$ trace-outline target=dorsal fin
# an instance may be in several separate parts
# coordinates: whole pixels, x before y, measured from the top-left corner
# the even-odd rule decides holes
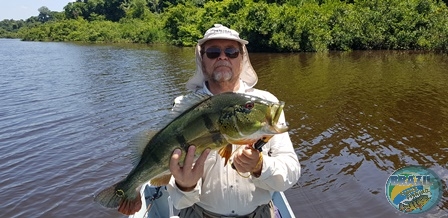
[[[136,166],[139,162],[147,145],[150,140],[157,132],[156,130],[148,130],[140,133],[135,136],[130,140],[131,154],[131,160],[133,165]]]
[[[182,96],[177,97],[174,102],[174,106],[170,112],[160,123],[156,124],[157,128],[162,128],[177,117],[192,107],[198,104],[211,97],[211,95],[198,93],[189,93],[189,94]],[[156,130],[148,130],[142,132],[138,134],[132,138],[130,144],[131,150],[131,159],[134,166],[138,164],[148,143],[154,135],[155,135],[159,132]]]
[[[211,97],[211,95],[199,93],[189,93],[189,94],[177,97],[174,101],[174,105],[171,112],[169,116],[172,119],[178,116],[190,108],[198,104]]]

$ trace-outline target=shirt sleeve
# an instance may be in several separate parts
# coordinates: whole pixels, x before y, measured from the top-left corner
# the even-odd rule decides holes
[[[200,196],[202,180],[200,178],[196,186],[192,191],[186,192],[180,190],[177,186],[175,182],[175,180],[173,176],[172,175],[170,181],[167,186],[167,190],[173,202],[174,207],[178,210],[188,207],[189,207],[196,203],[200,201]]]

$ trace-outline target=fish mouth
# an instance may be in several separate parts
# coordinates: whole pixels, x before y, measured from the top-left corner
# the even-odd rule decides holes
[[[282,133],[287,131],[288,130],[288,126],[284,123],[278,123],[280,116],[283,111],[283,109],[285,104],[286,103],[282,101],[278,102],[280,103],[272,104],[270,108],[270,112],[268,114],[268,122],[273,129],[274,132],[277,133]]]

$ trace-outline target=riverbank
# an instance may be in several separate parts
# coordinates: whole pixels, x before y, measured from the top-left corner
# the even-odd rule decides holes
[[[215,23],[221,23],[239,31],[241,36],[250,42],[248,49],[252,51],[277,52],[309,52],[335,50],[378,50],[382,49],[393,50],[448,50],[448,9],[444,1],[426,0],[390,1],[386,0],[370,1],[299,1],[282,1],[278,3],[255,2],[247,0],[233,1],[216,2],[210,1],[200,3],[188,1],[159,8],[144,7],[139,13],[131,6],[119,16],[111,17],[106,14],[99,14],[86,6],[83,12],[74,17],[72,10],[77,7],[84,7],[82,2],[69,3],[62,14],[44,22],[30,22],[34,25],[25,25],[9,31],[0,29],[0,37],[14,37],[32,41],[74,41],[99,43],[103,42],[148,43],[163,43],[181,46],[193,46],[203,33]],[[0,26],[6,26],[4,19]]]

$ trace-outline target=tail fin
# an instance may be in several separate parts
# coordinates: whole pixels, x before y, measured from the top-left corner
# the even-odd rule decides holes
[[[120,204],[119,208],[118,209],[119,212],[126,215],[130,215],[134,214],[140,210],[142,205],[141,196],[140,191],[136,197],[137,198],[131,199],[125,198]]]
[[[103,190],[95,196],[94,201],[97,202],[103,206],[109,208],[117,208],[124,197],[125,197],[124,194],[120,196],[117,192],[116,190],[117,184]]]
[[[116,184],[102,191],[96,196],[95,195],[94,201],[97,202],[103,206],[109,208],[117,208],[118,206],[118,211],[126,215],[131,215],[139,211],[142,205],[141,196],[139,191],[135,198],[131,199],[125,193],[122,189],[117,189],[117,184]]]

